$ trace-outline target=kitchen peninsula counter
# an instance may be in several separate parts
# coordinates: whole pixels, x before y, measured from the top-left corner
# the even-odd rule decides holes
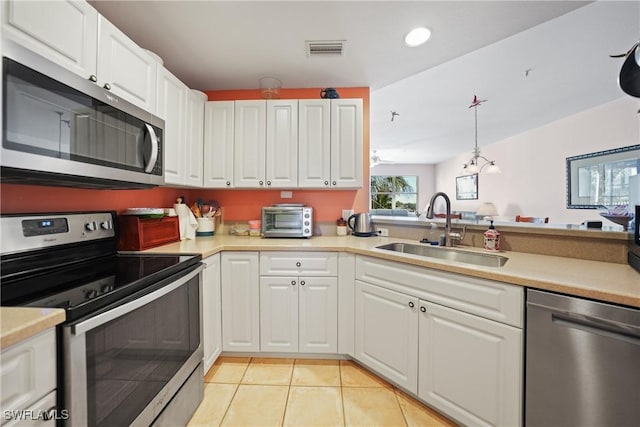
[[[35,308],[21,307],[0,307],[0,349],[4,349],[12,345],[64,322],[65,318],[65,313],[64,309]]]
[[[258,237],[217,235],[212,237],[199,237],[194,240],[185,240],[144,251],[150,253],[199,253],[205,258],[222,251],[333,251],[354,253],[403,263],[523,286],[552,291],[626,305],[640,308],[640,273],[625,264],[560,257],[502,250],[499,254],[509,259],[503,267],[487,267],[393,252],[376,248],[376,246],[396,242],[419,244],[416,240],[410,240],[391,237],[356,237],[320,236],[309,239],[263,239]],[[459,246],[459,250],[488,253],[481,249]]]

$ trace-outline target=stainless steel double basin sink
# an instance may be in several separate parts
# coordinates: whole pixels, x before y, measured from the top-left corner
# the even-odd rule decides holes
[[[390,243],[376,247],[379,249],[387,250],[395,252],[445,260],[481,266],[494,267],[501,267],[507,262],[508,258],[503,256],[490,254],[477,253],[458,250],[453,248],[449,248],[402,243]]]

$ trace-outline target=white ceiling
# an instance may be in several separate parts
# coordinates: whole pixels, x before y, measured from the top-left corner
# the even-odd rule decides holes
[[[616,86],[616,77],[623,60],[608,59],[607,55],[627,51],[640,35],[640,9],[638,1],[611,2],[543,1],[215,1],[90,1],[95,8],[139,44],[161,56],[166,67],[192,88],[204,90],[257,88],[261,76],[279,77],[285,88],[364,86],[371,87],[371,146],[383,159],[405,163],[435,163],[473,149],[473,111],[467,108],[474,94],[489,101],[479,108],[479,145],[484,145],[624,95]],[[335,58],[308,58],[305,53],[305,40],[346,40],[344,56]],[[408,30],[421,24],[431,29],[433,38],[425,45],[411,49],[401,41]],[[391,109],[401,114],[391,122]]]

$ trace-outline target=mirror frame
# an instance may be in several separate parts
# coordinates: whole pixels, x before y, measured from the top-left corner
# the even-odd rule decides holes
[[[579,194],[579,176],[578,169],[586,167],[606,163],[613,161],[632,160],[637,160],[638,164],[638,170],[640,173],[640,144],[636,145],[580,155],[566,158],[566,182],[567,208],[572,209],[595,209],[602,208],[604,205],[572,203],[572,194]]]

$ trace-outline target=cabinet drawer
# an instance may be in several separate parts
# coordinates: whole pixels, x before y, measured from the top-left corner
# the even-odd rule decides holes
[[[1,356],[2,360],[0,365],[1,383],[11,387],[1,387],[1,408],[3,412],[26,409],[42,397],[56,388],[56,340],[55,329],[52,328],[3,350]]]
[[[426,300],[486,318],[519,327],[523,326],[523,288],[499,282],[450,273],[374,258],[362,256],[356,256],[356,279],[413,295]]]
[[[57,394],[55,390],[21,412],[15,412],[5,413],[3,408],[2,420],[3,422],[9,418],[13,418],[1,426],[5,427],[55,427],[57,419],[66,420],[69,412],[56,407],[56,400]]]
[[[333,252],[261,252],[260,257],[260,275],[294,275],[317,276],[337,276],[337,253]]]

